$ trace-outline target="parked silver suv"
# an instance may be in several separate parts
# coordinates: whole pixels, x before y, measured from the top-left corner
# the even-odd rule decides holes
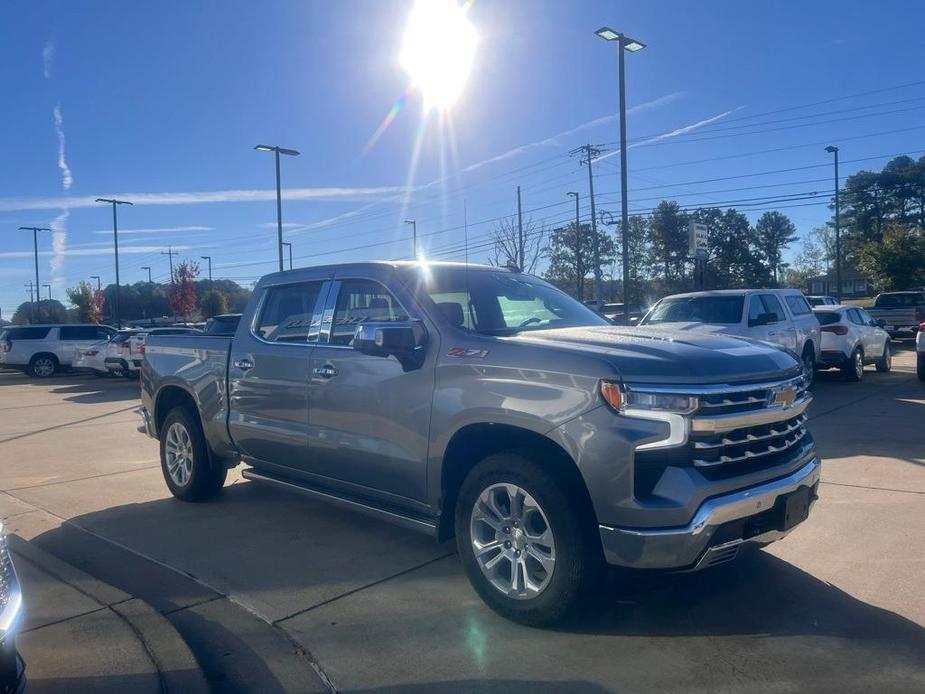
[[[23,370],[35,377],[44,378],[54,375],[59,369],[70,368],[77,355],[77,350],[87,348],[97,342],[111,338],[117,331],[109,326],[93,324],[69,324],[53,325],[8,326],[0,334],[0,366]]]

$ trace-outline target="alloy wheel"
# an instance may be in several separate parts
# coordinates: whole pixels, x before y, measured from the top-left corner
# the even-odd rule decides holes
[[[864,366],[863,357],[862,353],[859,350],[855,352],[854,359],[854,366],[857,376],[858,380],[862,379]]]
[[[193,461],[193,452],[192,441],[186,428],[181,422],[174,422],[168,429],[165,442],[165,454],[167,470],[174,483],[181,487],[186,486],[191,476]]]
[[[487,487],[479,496],[471,512],[470,531],[472,550],[481,571],[496,589],[513,599],[528,599],[536,597],[548,586],[555,569],[556,553],[554,536],[545,513],[538,503],[526,490],[512,483],[498,483]]]
[[[52,375],[55,370],[54,362],[49,358],[42,357],[36,360],[33,365],[33,371],[36,376],[41,377],[47,377]]]

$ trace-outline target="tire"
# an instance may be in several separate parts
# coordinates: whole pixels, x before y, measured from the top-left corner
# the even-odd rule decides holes
[[[484,459],[471,470],[461,487],[455,513],[457,547],[469,581],[485,603],[497,613],[513,621],[530,626],[547,626],[561,622],[576,610],[584,599],[595,592],[604,574],[604,561],[592,514],[570,483],[532,461],[542,454],[520,451],[495,454]],[[516,514],[513,510],[518,502],[524,513]],[[474,541],[482,546],[479,560]]]
[[[891,347],[890,341],[888,339],[884,345],[883,355],[875,362],[877,372],[886,373],[890,371],[892,362]]]
[[[804,347],[801,357],[805,376],[808,380],[807,386],[807,390],[813,390],[815,385],[816,375],[816,368],[815,351],[812,344],[807,343]]]
[[[858,346],[852,353],[847,363],[842,367],[842,371],[848,380],[852,382],[860,382],[863,376],[864,356],[862,349]]]
[[[212,465],[207,446],[198,417],[187,408],[181,406],[170,410],[159,431],[161,467],[166,484],[173,495],[179,499],[191,502],[206,500],[215,496],[222,490],[228,470],[224,466],[217,468]]]
[[[925,382],[925,353],[917,353],[917,375],[920,381]]]
[[[124,369],[121,374],[124,377],[129,380],[138,380],[139,371],[137,370]]]
[[[53,354],[44,353],[40,353],[33,356],[30,360],[28,368],[29,374],[36,378],[47,378],[53,376],[59,369],[59,363],[57,359]]]

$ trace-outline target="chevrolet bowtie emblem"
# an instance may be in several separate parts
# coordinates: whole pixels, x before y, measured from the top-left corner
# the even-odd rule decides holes
[[[781,407],[785,409],[790,407],[794,404],[796,397],[796,390],[791,387],[777,388],[772,392],[770,400],[770,406]]]

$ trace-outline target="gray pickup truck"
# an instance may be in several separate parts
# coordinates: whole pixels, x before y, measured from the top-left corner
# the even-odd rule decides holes
[[[485,602],[505,617],[536,626],[562,620],[600,581],[606,564],[642,569],[699,570],[734,558],[741,548],[779,540],[806,518],[817,494],[820,466],[804,412],[811,400],[799,360],[782,348],[734,337],[615,326],[549,284],[529,275],[484,266],[381,262],[301,269],[268,275],[259,282],[234,336],[152,336],[146,345],[142,374],[142,413],[147,434],[159,439],[164,480],[175,497],[196,502],[219,493],[229,467],[245,462],[244,477],[315,497],[429,533],[442,542],[454,537],[468,578]]]
[[[925,321],[925,291],[921,290],[905,291],[880,293],[876,298],[872,307],[867,309],[870,316],[894,338],[905,337],[915,337],[920,325]]]

